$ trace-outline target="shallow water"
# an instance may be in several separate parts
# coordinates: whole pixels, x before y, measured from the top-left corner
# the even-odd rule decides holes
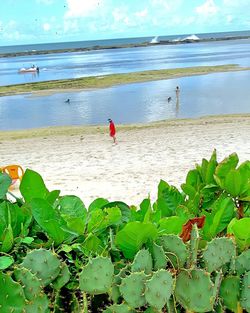
[[[107,118],[112,118],[117,123],[142,123],[175,118],[189,118],[213,115],[240,113],[250,113],[249,87],[250,75],[250,71],[242,72],[230,72],[188,77],[142,83],[131,84],[112,87],[110,88],[87,91],[64,93],[57,93],[52,95],[42,96],[23,95],[0,97],[0,130],[6,130],[24,129],[51,126],[80,125],[107,124]],[[176,101],[175,88],[178,84],[181,90],[180,95],[179,102]],[[70,103],[64,103],[67,98],[70,98]],[[167,98],[171,96],[172,100],[168,103]]]
[[[9,58],[0,58],[0,86],[40,81],[73,78],[101,75],[116,73],[124,73],[157,69],[177,68],[184,67],[216,65],[225,64],[238,64],[244,66],[250,66],[250,39],[244,40],[235,40],[174,45],[160,45],[147,47],[112,49],[84,52],[66,53],[15,57]],[[19,74],[18,70],[23,67],[29,67],[33,64],[39,66],[40,70],[40,74],[32,73]]]

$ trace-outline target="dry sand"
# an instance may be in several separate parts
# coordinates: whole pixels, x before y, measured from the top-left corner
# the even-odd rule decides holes
[[[244,116],[231,116],[211,117],[189,120],[178,120],[141,126],[117,127],[117,133],[118,145],[112,145],[112,141],[108,134],[108,126],[98,132],[85,132],[81,134],[61,135],[53,135],[31,138],[11,139],[9,134],[5,138],[5,133],[0,131],[0,165],[15,164],[20,164],[24,169],[29,168],[39,172],[42,176],[49,190],[60,189],[61,195],[72,194],[79,196],[87,206],[97,197],[103,197],[111,201],[118,200],[137,205],[149,194],[154,201],[157,195],[157,186],[161,178],[162,179],[178,187],[184,182],[187,172],[204,158],[210,158],[212,150],[216,148],[219,161],[233,152],[237,152],[241,162],[250,159],[250,115]]]

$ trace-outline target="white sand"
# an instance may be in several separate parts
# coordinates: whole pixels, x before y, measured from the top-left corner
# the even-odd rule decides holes
[[[111,201],[118,200],[137,205],[149,194],[154,201],[157,195],[157,186],[161,178],[178,187],[184,182],[187,172],[204,158],[210,158],[212,151],[216,148],[219,161],[233,152],[237,152],[241,162],[250,159],[250,115],[244,116],[214,117],[184,121],[182,120],[156,124],[150,127],[135,128],[130,130],[117,127],[118,131],[117,135],[118,143],[115,147],[108,135],[108,125],[106,134],[84,134],[81,141],[81,135],[67,136],[55,136],[13,140],[7,139],[1,140],[0,149],[0,165],[15,164],[20,164],[24,169],[29,168],[39,172],[42,176],[49,190],[60,189],[61,195],[72,194],[79,196],[87,205],[97,197],[104,197]]]

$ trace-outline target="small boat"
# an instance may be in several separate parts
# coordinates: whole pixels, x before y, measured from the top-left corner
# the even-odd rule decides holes
[[[26,68],[22,68],[18,71],[21,73],[27,73],[32,72],[30,73],[35,73],[39,72],[39,67],[33,66],[35,67]]]
[[[151,44],[155,44],[159,43],[158,36],[155,36],[150,42]]]

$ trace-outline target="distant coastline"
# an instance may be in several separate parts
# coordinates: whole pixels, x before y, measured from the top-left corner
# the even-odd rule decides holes
[[[141,47],[145,47],[159,45],[172,45],[187,44],[205,42],[209,42],[226,41],[231,40],[250,39],[249,35],[245,36],[232,36],[222,37],[214,38],[216,37],[206,38],[199,38],[199,40],[185,39],[187,40],[160,40],[157,42],[149,42],[135,43],[115,45],[107,45],[105,46],[95,45],[91,47],[69,48],[62,49],[40,50],[35,50],[18,52],[14,52],[0,53],[0,58],[15,57],[31,55],[37,55],[48,54],[59,53],[80,52],[98,50],[111,49],[132,48]]]

